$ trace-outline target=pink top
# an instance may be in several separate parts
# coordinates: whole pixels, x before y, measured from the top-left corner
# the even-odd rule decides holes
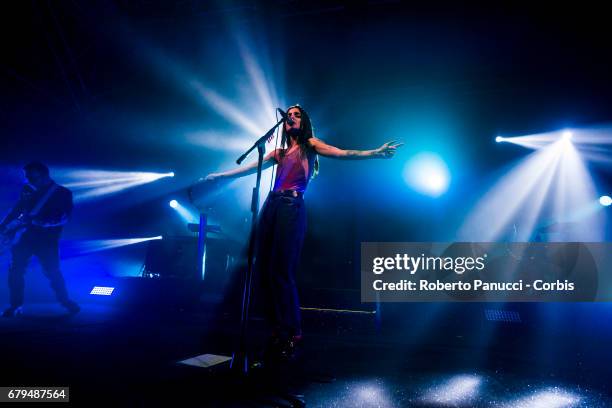
[[[304,193],[314,170],[314,165],[316,154],[312,149],[308,149],[303,155],[299,146],[295,145],[287,151],[285,155],[281,158],[280,153],[282,149],[277,149],[274,154],[274,158],[278,164],[276,174],[276,178],[273,191],[284,190],[293,190]]]

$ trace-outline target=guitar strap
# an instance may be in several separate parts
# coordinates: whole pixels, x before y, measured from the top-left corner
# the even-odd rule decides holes
[[[47,202],[53,193],[57,190],[58,186],[55,182],[38,201],[36,204],[28,214],[30,218],[32,218],[36,216]]]
[[[42,208],[47,202],[53,193],[57,190],[58,186],[55,182],[45,193],[38,201],[34,207],[28,213],[29,217],[35,217],[39,213]],[[18,229],[13,237],[5,239],[0,245],[0,254],[4,252],[8,248],[15,245],[20,239],[21,235],[18,230]]]

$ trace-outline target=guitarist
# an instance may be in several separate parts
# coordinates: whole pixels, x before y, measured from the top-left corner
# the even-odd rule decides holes
[[[32,162],[24,166],[23,170],[28,183],[24,186],[18,202],[0,224],[0,230],[3,234],[5,239],[12,239],[11,253],[12,257],[8,277],[8,283],[10,294],[10,307],[3,312],[3,317],[13,317],[21,313],[24,295],[24,275],[30,258],[34,255],[38,258],[45,275],[49,280],[59,302],[72,314],[78,313],[81,309],[75,302],[69,299],[64,280],[60,270],[59,241],[63,226],[67,222],[73,207],[72,194],[67,188],[57,185],[50,177],[47,166],[39,162]]]

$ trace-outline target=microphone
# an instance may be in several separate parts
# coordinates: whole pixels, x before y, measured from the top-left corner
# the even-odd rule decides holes
[[[277,110],[284,120],[285,122],[291,126],[295,123],[282,109],[278,108],[277,109]]]

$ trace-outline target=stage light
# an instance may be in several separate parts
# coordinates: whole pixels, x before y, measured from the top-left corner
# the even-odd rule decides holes
[[[54,170],[55,178],[59,184],[63,185],[72,190],[74,194],[74,200],[79,201],[96,198],[102,196],[117,193],[127,189],[159,180],[163,178],[175,176],[173,172],[162,173],[144,172],[132,172],[77,169],[75,170],[69,169]]]
[[[577,131],[567,129],[542,133],[511,137],[496,137],[496,142],[506,142],[532,149],[541,149],[560,141],[584,144],[601,144],[603,145],[612,143],[612,137],[608,136],[599,135],[594,131],[592,132],[583,130]],[[593,151],[593,157],[600,153],[609,152],[604,148],[591,148],[586,150]]]
[[[428,390],[422,398],[423,401],[429,404],[458,406],[456,405],[464,405],[477,396],[482,382],[482,377],[474,375],[458,375],[451,378],[447,381]]]
[[[547,132],[549,133],[544,133],[529,135],[510,137],[502,137],[500,136],[496,137],[496,142],[505,142],[521,146],[532,149],[540,149],[546,147],[559,141],[559,132]],[[561,140],[566,140],[562,135]]]
[[[572,129],[571,134],[572,132],[571,140],[573,144],[577,146],[583,159],[595,162],[599,162],[608,165],[612,164],[612,128],[608,125],[602,126],[593,126],[588,128]]]
[[[243,78],[235,88],[226,88],[209,81],[197,72],[190,69],[175,56],[167,55],[160,49],[149,44],[138,43],[151,60],[151,66],[167,80],[173,80],[177,88],[185,92],[204,108],[219,116],[223,121],[222,129],[211,127],[211,118],[207,119],[206,123],[196,124],[195,128],[182,130],[182,137],[175,140],[227,153],[219,156],[221,160],[213,165],[218,167],[204,169],[207,173],[234,167],[236,158],[277,122],[275,108],[288,106],[283,97],[285,92],[278,86],[284,84],[282,64],[278,64],[279,55],[274,55],[260,42],[253,41],[261,36],[245,31],[241,24],[231,37],[237,44],[227,43],[228,49],[235,45],[238,52],[236,60],[231,61],[232,75]],[[240,202],[246,204],[250,203],[253,180],[253,176],[234,181],[228,188]],[[272,171],[267,171],[262,174],[259,202],[263,202],[267,193],[263,186],[269,185],[272,178]],[[256,160],[255,152],[248,160]]]
[[[414,189],[422,194],[434,197],[438,197],[447,191],[450,181],[450,173],[446,164],[439,156],[433,153],[421,153],[408,161],[404,168],[403,174],[406,183]]]
[[[570,231],[564,231],[564,239],[583,241],[600,241],[603,236],[602,221],[598,215],[592,211],[584,211],[593,208],[596,191],[594,183],[575,145],[567,138],[560,138],[557,131],[555,140],[544,145],[542,143],[550,138],[530,139],[529,144],[533,147],[540,143],[541,148],[528,156],[505,174],[483,197],[465,221],[458,235],[458,239],[472,241],[495,242],[500,240],[526,242],[536,239],[545,226],[579,219],[581,228]],[[509,142],[519,138],[507,138]]]
[[[195,223],[199,222],[199,215],[195,214],[197,213],[191,209],[186,207],[180,203],[176,200],[171,200],[169,204],[181,217],[185,222],[190,223]]]
[[[612,203],[612,199],[610,196],[604,195],[599,198],[599,203],[603,206],[610,206]]]
[[[112,295],[113,292],[115,288],[114,287],[94,286],[92,290],[90,292],[91,295],[97,295],[108,296]]]
[[[153,240],[161,240],[163,236],[152,236],[154,237],[138,238],[117,239],[95,240],[79,240],[71,241],[68,245],[69,252],[75,255],[80,255],[123,247]]]

